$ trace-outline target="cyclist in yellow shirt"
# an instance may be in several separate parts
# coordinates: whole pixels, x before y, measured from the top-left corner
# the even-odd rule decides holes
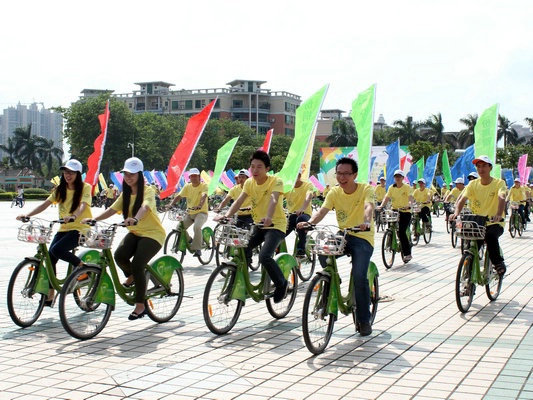
[[[419,189],[417,189],[413,192],[413,196],[414,200],[422,206],[421,210],[419,214],[420,217],[424,223],[429,223],[430,210],[428,206],[430,202],[430,191],[426,188],[425,179],[424,178],[418,180]]]
[[[237,184],[230,189],[228,193],[218,207],[214,211],[218,213],[230,200],[236,201],[241,194],[245,183],[249,177],[249,172],[245,169],[241,169],[236,177]],[[250,208],[250,210],[242,211],[238,212],[236,225],[240,228],[249,229],[253,223],[253,219],[251,215],[251,199],[247,198],[243,203],[241,208]]]
[[[520,179],[515,177],[514,181],[514,185],[510,189],[508,194],[506,198],[506,201],[516,202],[520,204],[519,205],[518,212],[521,217],[524,224],[526,224],[525,211],[525,205],[527,197],[526,198],[526,193],[520,183]]]
[[[299,222],[307,222],[311,217],[312,211],[311,202],[313,194],[313,185],[309,182],[303,182],[301,179],[301,170],[292,190],[285,194],[285,197],[287,201],[287,207],[290,214],[288,221],[288,225],[286,235],[287,236],[294,230]],[[306,236],[306,229],[297,229],[298,241],[296,256],[305,256]]]
[[[270,278],[275,286],[273,298],[275,303],[281,302],[287,294],[288,282],[273,257],[275,251],[285,236],[287,222],[280,197],[283,193],[283,182],[280,178],[267,174],[271,167],[269,154],[261,150],[256,150],[250,158],[250,169],[253,177],[245,182],[242,192],[238,198],[232,205],[225,215],[214,218],[214,221],[230,218],[236,213],[249,196],[252,204],[252,215],[255,224],[263,224],[262,228],[255,229],[252,233],[246,252],[247,261],[251,259],[253,249],[263,243],[262,247],[259,253],[259,262],[265,267]]]
[[[202,242],[203,238],[202,233],[202,227],[208,219],[208,205],[207,198],[208,188],[207,184],[201,182],[200,175],[200,171],[196,168],[192,168],[189,172],[190,183],[185,185],[174,199],[169,206],[170,208],[177,202],[183,198],[187,199],[188,214],[183,221],[185,229],[188,229],[192,224],[194,233],[193,240],[191,244],[191,248],[194,252],[194,257],[199,257],[201,253]]]
[[[533,183],[531,184],[527,185],[524,185],[524,187],[527,199],[525,211],[526,218],[527,222],[531,222],[529,217],[530,213],[531,206],[533,202]]]
[[[403,183],[405,174],[402,170],[396,170],[394,173],[394,177],[395,183],[389,187],[386,195],[382,203],[377,209],[382,210],[390,200],[392,203],[392,208],[399,211],[399,221],[398,236],[400,240],[403,254],[402,255],[404,263],[408,262],[412,259],[411,250],[411,244],[407,236],[407,230],[411,221],[411,212],[408,208],[410,203],[414,203],[414,199],[411,194],[412,189],[408,185]]]
[[[374,246],[374,226],[373,219],[374,193],[372,186],[362,183],[356,183],[358,168],[356,161],[350,158],[344,157],[338,160],[336,164],[336,178],[339,184],[330,190],[321,209],[312,216],[308,223],[315,224],[320,222],[330,210],[335,209],[337,222],[340,229],[358,227],[365,232],[349,233],[346,237],[345,253],[351,255],[352,270],[351,275],[354,285],[354,290],[356,309],[356,317],[359,323],[361,336],[366,336],[372,333],[369,308],[370,302],[369,283],[367,277],[367,272]],[[327,256],[319,256],[320,263],[324,268]],[[297,224],[299,228],[305,228],[305,222]]]
[[[490,174],[493,165],[488,156],[483,155],[473,160],[480,178],[472,181],[466,188],[461,198],[457,203],[455,213],[449,217],[453,220],[458,216],[467,200],[471,201],[473,214],[485,216],[489,219],[486,229],[485,240],[489,257],[496,271],[502,276],[506,273],[506,267],[501,253],[498,238],[503,234],[505,198],[506,187],[505,183],[502,179],[492,178]]]

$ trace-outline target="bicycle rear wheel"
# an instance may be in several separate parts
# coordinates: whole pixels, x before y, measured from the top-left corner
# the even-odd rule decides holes
[[[514,214],[513,214],[510,219],[509,222],[509,232],[511,237],[514,238],[515,238],[516,234],[516,229],[514,219]]]
[[[371,296],[370,301],[370,324],[373,324],[374,321],[377,313],[378,308],[379,296],[379,283],[378,276],[375,276],[372,285],[370,295]]]
[[[382,259],[384,264],[387,269],[391,268],[394,262],[395,255],[395,251],[392,247],[393,237],[393,232],[388,228],[383,235],[382,244]]]
[[[424,242],[427,244],[429,244],[431,240],[432,234],[432,228],[429,222],[428,223],[424,223],[423,226],[424,231],[423,234]]]
[[[466,313],[471,306],[475,290],[475,286],[471,281],[473,258],[472,254],[466,253],[462,257],[458,266],[456,278],[455,289],[456,304],[462,313]]]
[[[204,320],[210,331],[218,335],[225,334],[231,330],[238,320],[243,305],[242,301],[231,298],[233,287],[235,282],[237,269],[235,265],[223,264],[214,270],[207,282],[204,293],[202,307]]]
[[[23,328],[31,326],[38,319],[42,312],[46,298],[46,295],[34,291],[37,281],[37,277],[39,266],[38,261],[25,259],[19,263],[12,273],[8,286],[7,299],[8,311],[11,318],[15,324]]]
[[[451,238],[451,243],[453,248],[455,248],[457,247],[457,243],[458,239],[456,233],[455,225],[454,224],[451,228],[451,234],[450,232]]]
[[[302,331],[305,344],[309,351],[316,355],[322,353],[327,346],[332,334],[335,321],[334,315],[327,313],[327,307],[331,281],[329,277],[319,274],[317,274],[312,280],[307,289],[304,301],[302,315]]]
[[[296,266],[291,271],[287,279],[289,284],[286,297],[282,301],[278,303],[274,303],[274,299],[270,297],[266,298],[266,306],[269,312],[274,318],[279,319],[284,318],[289,312],[294,304],[297,295],[298,283],[298,274]]]
[[[170,293],[168,293],[152,274],[148,273],[147,283],[148,281],[147,294],[148,297],[145,302],[145,306],[148,316],[154,321],[160,323],[166,322],[173,318],[181,305],[184,293],[184,283],[183,274],[181,269],[175,269],[169,283],[170,289]]]
[[[497,299],[500,293],[502,284],[502,277],[497,273],[492,264],[488,256],[485,262],[486,279],[487,283],[485,286],[487,296],[491,302]]]
[[[412,223],[411,228],[411,243],[413,247],[418,245],[420,237],[419,233],[417,231],[417,223]]]
[[[100,268],[90,266],[86,266],[77,269],[71,273],[65,282],[61,291],[59,301],[59,313],[62,325],[69,334],[77,339],[84,340],[90,339],[100,333],[106,325],[110,317],[113,307],[109,304],[94,302],[103,274]]]
[[[212,233],[207,240],[203,239],[202,243],[202,247],[200,256],[198,258],[201,264],[204,265],[208,264],[212,259],[214,255],[215,251],[215,247],[214,236]]]

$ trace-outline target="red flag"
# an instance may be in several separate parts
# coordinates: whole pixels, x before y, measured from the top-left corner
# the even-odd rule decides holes
[[[160,198],[163,199],[174,193],[177,185],[183,173],[186,168],[209,119],[212,110],[217,99],[215,99],[210,103],[199,113],[189,119],[184,135],[176,149],[171,159],[168,167],[167,178],[168,184],[167,189],[160,193]]]
[[[99,120],[101,128],[101,133],[96,139],[94,143],[94,152],[89,156],[88,161],[88,170],[86,175],[85,182],[90,184],[93,188],[93,190],[98,181],[99,172],[102,158],[103,158],[104,148],[106,140],[108,124],[110,115],[109,108],[109,100],[106,103],[106,108],[104,114],[97,115]]]
[[[273,133],[273,129],[271,129],[267,132],[266,137],[263,146],[259,149],[264,151],[267,153],[269,153],[269,151],[271,143]]]

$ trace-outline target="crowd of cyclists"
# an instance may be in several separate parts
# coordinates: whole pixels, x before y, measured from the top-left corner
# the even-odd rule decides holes
[[[487,218],[486,237],[488,256],[501,278],[508,270],[498,244],[504,228],[507,201],[520,203],[519,213],[524,222],[529,221],[529,206],[532,200],[531,187],[521,185],[518,179],[508,191],[504,180],[491,177],[493,162],[486,156],[480,156],[473,161],[477,172],[469,175],[467,186],[461,177],[439,192],[430,183],[420,179],[409,186],[401,169],[394,172],[394,183],[386,190],[385,179],[381,177],[378,186],[357,182],[358,164],[351,158],[338,158],[335,169],[336,185],[326,187],[323,194],[317,193],[311,183],[302,180],[301,171],[292,190],[285,194],[283,180],[269,173],[271,168],[270,156],[260,149],[251,155],[248,168],[239,170],[235,184],[215,209],[218,214],[213,221],[226,223],[236,214],[236,226],[252,230],[248,245],[245,250],[247,261],[251,265],[252,250],[260,245],[259,262],[266,270],[275,287],[272,298],[276,304],[286,296],[289,283],[274,258],[276,250],[284,238],[293,231],[298,235],[297,255],[305,254],[308,229],[322,221],[329,211],[335,210],[338,229],[358,228],[358,232],[347,232],[345,254],[351,256],[351,276],[354,286],[356,309],[360,335],[365,336],[373,333],[370,322],[368,268],[374,249],[375,219],[389,207],[399,213],[399,232],[403,263],[413,260],[412,246],[408,233],[415,204],[419,206],[418,216],[425,224],[430,224],[430,214],[443,202],[446,221],[456,220],[466,205],[475,214]],[[91,220],[101,221],[117,213],[121,214],[129,231],[114,253],[115,260],[124,273],[126,287],[135,285],[136,297],[134,309],[128,318],[134,320],[145,316],[146,276],[144,270],[146,264],[162,247],[166,234],[157,211],[159,192],[157,188],[145,182],[143,174],[144,166],[140,159],[133,157],[126,160],[122,171],[124,179],[122,193],[111,185],[104,192],[106,210],[96,217],[91,214],[91,186],[82,181],[82,164],[72,158],[61,167],[60,183],[46,200],[31,211],[16,218],[22,220],[37,215],[53,204],[58,204],[59,216],[64,222],[54,237],[49,250],[53,266],[61,259],[75,266],[82,266],[82,261],[71,251],[78,246],[80,235],[89,228]],[[193,227],[192,248],[195,257],[200,256],[202,247],[202,226],[208,221],[208,185],[201,180],[199,169],[193,168],[189,170],[189,180],[166,207],[170,210],[185,198],[187,215],[183,221],[185,228]],[[314,213],[311,207],[312,199],[318,196],[324,200],[322,204]],[[51,289],[45,305],[52,307],[55,295]],[[320,255],[319,260],[323,268],[328,258]]]

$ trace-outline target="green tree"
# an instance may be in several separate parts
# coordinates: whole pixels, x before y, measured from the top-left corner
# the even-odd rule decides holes
[[[58,166],[60,166],[62,162],[63,152],[61,148],[55,146],[53,140],[44,138],[41,138],[41,147],[38,152],[42,162],[40,169],[42,175],[49,179],[54,175],[56,170],[53,168],[55,160]],[[44,165],[46,168],[46,174],[42,167]]]
[[[420,140],[419,128],[420,128],[422,124],[413,120],[412,116],[407,116],[405,120],[397,120],[393,122],[394,127],[392,132],[395,137],[399,137],[401,145],[409,145],[416,142]]]
[[[373,134],[373,145],[376,146],[380,146],[387,145],[394,141],[395,139],[395,133],[394,128],[386,128],[386,129],[379,131],[374,131]]]
[[[527,153],[529,160],[533,159],[533,145],[521,144],[519,145],[509,145],[503,148],[497,148],[496,161],[497,163],[501,164],[502,168],[516,169],[518,165],[518,160],[522,155]]]
[[[510,125],[514,124],[510,122],[509,119],[502,115],[498,115],[498,119],[497,138],[498,141],[503,137],[504,142],[503,143],[505,148],[508,144],[511,145],[516,145],[520,143],[526,141],[519,138],[518,134],[515,129]]]
[[[452,147],[456,147],[457,141],[456,137],[451,134],[446,134],[445,135],[441,112],[437,114],[432,114],[423,124],[424,127],[428,129],[428,139],[435,144],[439,144],[443,145],[448,144],[452,146]]]
[[[12,167],[16,166],[17,162],[16,158],[17,156],[17,152],[15,142],[15,140],[10,137],[7,140],[7,145],[0,145],[0,149],[7,153],[7,165],[8,167]]]
[[[31,123],[26,127],[19,127],[14,129],[14,144],[19,166],[29,168],[35,171],[41,171],[41,161],[40,154],[46,144],[44,141],[45,139],[31,134]]]
[[[327,139],[331,147],[340,147],[357,146],[357,134],[356,130],[355,125],[343,119],[333,121],[332,133]]]
[[[458,120],[467,127],[458,133],[457,139],[457,143],[459,148],[465,149],[474,143],[474,129],[478,119],[478,114],[469,114],[465,117]]]

